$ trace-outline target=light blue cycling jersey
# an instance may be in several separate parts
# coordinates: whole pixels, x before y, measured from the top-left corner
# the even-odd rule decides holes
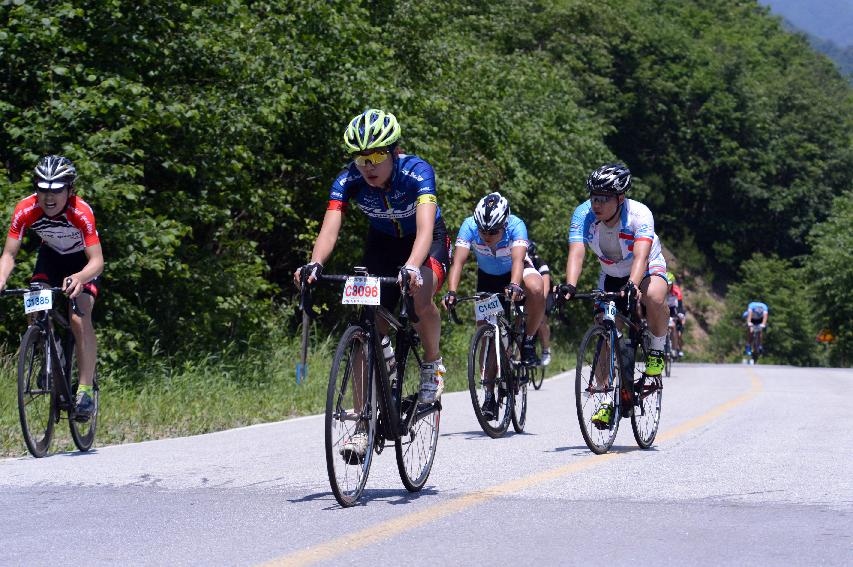
[[[750,310],[752,309],[753,317],[757,318],[762,317],[765,312],[769,313],[769,308],[765,303],[761,302],[753,302],[749,303],[746,311],[741,315],[745,319],[748,315]]]
[[[436,221],[441,218],[441,210],[437,205],[435,174],[429,163],[417,156],[401,154],[396,159],[389,189],[376,188],[369,185],[353,162],[337,177],[330,191],[328,210],[344,210],[350,200],[354,200],[360,209],[368,216],[371,227],[381,232],[398,238],[417,233],[416,210],[418,205],[428,203],[436,204]]]
[[[518,246],[528,247],[528,236],[526,227],[523,221],[514,215],[510,215],[507,222],[503,237],[493,248],[483,242],[479,235],[475,221],[473,216],[466,218],[459,231],[456,241],[456,246],[469,249],[473,248],[477,261],[479,269],[490,275],[503,275],[512,271],[512,260],[511,249]]]

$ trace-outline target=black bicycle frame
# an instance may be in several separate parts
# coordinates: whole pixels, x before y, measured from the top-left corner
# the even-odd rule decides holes
[[[421,419],[441,409],[440,401],[430,404],[418,404],[416,393],[413,400],[404,399],[402,393],[405,368],[408,352],[416,343],[413,330],[408,327],[408,321],[417,322],[412,299],[408,294],[408,287],[404,279],[403,300],[399,321],[388,309],[382,306],[363,305],[359,313],[359,323],[371,338],[368,343],[368,368],[367,393],[371,389],[378,369],[380,379],[376,381],[379,390],[380,418],[382,438],[391,441],[395,441],[405,435],[417,420]],[[381,336],[377,330],[375,320],[377,314],[396,330],[395,357],[397,364],[397,383],[392,384],[382,355]],[[321,275],[320,281],[345,282],[349,276]],[[379,277],[380,284],[397,285],[396,278]],[[411,407],[404,407],[404,402],[415,405],[415,411],[411,411]],[[419,367],[421,359],[416,349],[414,353]],[[356,275],[368,275],[357,271]],[[400,416],[406,416],[403,421]]]

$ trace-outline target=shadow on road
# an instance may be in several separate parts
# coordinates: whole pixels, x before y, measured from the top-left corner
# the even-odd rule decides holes
[[[399,489],[365,489],[359,501],[359,505],[365,505],[371,502],[384,502],[391,505],[397,505],[408,504],[426,496],[435,496],[439,494],[433,487],[427,487],[418,492],[410,493],[403,488]],[[334,498],[334,495],[329,491],[325,491],[306,495],[300,498],[288,499],[288,502],[297,503],[315,501],[329,501],[330,505],[324,508],[324,510],[332,510],[341,509]]]

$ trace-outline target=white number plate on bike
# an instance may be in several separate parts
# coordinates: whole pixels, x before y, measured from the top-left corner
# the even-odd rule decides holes
[[[353,276],[346,280],[341,304],[380,305],[380,289],[379,278],[362,276]]]
[[[53,293],[48,290],[41,290],[23,294],[24,301],[25,313],[28,314],[39,311],[48,310],[52,309],[52,301]]]
[[[500,297],[495,294],[485,299],[476,301],[474,305],[475,317],[476,321],[480,321],[489,319],[503,312],[503,308],[500,301]]]

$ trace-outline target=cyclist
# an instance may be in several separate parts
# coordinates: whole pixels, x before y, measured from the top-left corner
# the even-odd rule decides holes
[[[762,331],[766,328],[769,315],[769,308],[764,302],[750,302],[746,310],[743,315],[747,322],[748,334],[745,352],[747,357],[753,356],[751,345],[754,333],[758,333],[759,341],[758,354],[763,354]]]
[[[303,267],[309,272],[308,283],[313,283],[321,273],[336,244],[346,210],[350,202],[354,202],[368,217],[369,227],[365,242],[363,264],[371,275],[394,276],[401,273],[400,265],[407,274],[418,322],[414,325],[423,343],[425,357],[420,369],[419,402],[430,403],[439,400],[443,390],[446,370],[439,352],[440,314],[432,299],[443,282],[448,268],[450,242],[437,200],[435,176],[431,165],[418,156],[403,154],[399,147],[401,128],[394,115],[378,109],[369,109],[351,119],[342,139],[353,160],[338,176],[332,185],[327,209],[308,264]],[[367,445],[367,435],[355,435],[343,448],[363,456]],[[399,297],[399,290],[383,292],[381,302],[388,308],[393,308]],[[379,318],[380,332],[387,333],[387,325]],[[294,280],[298,287],[301,268],[294,273]]]
[[[31,282],[62,288],[69,298],[75,299],[84,315],[70,314],[71,326],[75,340],[80,381],[75,402],[77,419],[86,422],[94,412],[93,385],[97,354],[96,337],[92,322],[92,310],[100,288],[100,275],[103,271],[104,261],[93,211],[90,206],[77,195],[74,186],[77,176],[76,168],[68,158],[56,155],[49,155],[39,159],[33,174],[34,194],[22,200],[16,205],[0,261],[0,290],[6,289],[7,281],[15,266],[15,259],[21,247],[21,241],[27,228],[32,228],[41,239]]]
[[[537,253],[537,247],[535,242],[531,240],[528,245],[528,258],[535,269],[539,272],[543,279],[543,292],[545,295],[545,308],[542,322],[537,332],[542,348],[541,364],[545,366],[549,365],[551,359],[550,346],[550,329],[547,317],[554,307],[554,295],[551,291],[551,276],[549,267]]]
[[[683,331],[686,314],[683,302],[683,295],[681,289],[676,283],[675,275],[671,272],[667,272],[666,277],[669,287],[669,291],[667,295],[667,303],[670,315],[669,324],[672,330],[673,348],[679,358],[684,357],[683,348]]]
[[[469,251],[473,248],[478,266],[477,291],[504,294],[516,301],[526,298],[527,319],[528,329],[538,329],[544,316],[545,298],[542,277],[527,258],[528,238],[526,226],[521,219],[511,214],[509,203],[500,193],[494,192],[482,198],[476,206],[473,215],[465,219],[457,236],[453,261],[448,278],[448,290],[443,299],[445,310],[455,304],[463,267],[469,257]],[[533,335],[525,335],[522,347],[522,363],[531,366],[539,365]],[[493,418],[497,410],[494,392],[487,392],[483,407],[483,414],[489,419]]]
[[[566,283],[560,286],[560,295],[569,300],[576,292],[576,286],[582,271],[586,244],[599,258],[601,269],[598,287],[610,292],[618,291],[636,293],[641,303],[645,306],[649,329],[653,335],[646,361],[646,375],[659,376],[664,368],[663,350],[665,345],[668,316],[666,305],[667,284],[665,275],[667,271],[659,240],[655,233],[653,215],[643,203],[626,198],[625,194],[631,188],[631,173],[627,166],[620,163],[604,164],[590,174],[586,184],[591,198],[576,208],[572,217],[569,232],[569,252],[566,267]],[[605,428],[609,426],[613,410],[611,405],[603,404],[592,418],[595,427]],[[628,309],[624,299],[619,309]]]

